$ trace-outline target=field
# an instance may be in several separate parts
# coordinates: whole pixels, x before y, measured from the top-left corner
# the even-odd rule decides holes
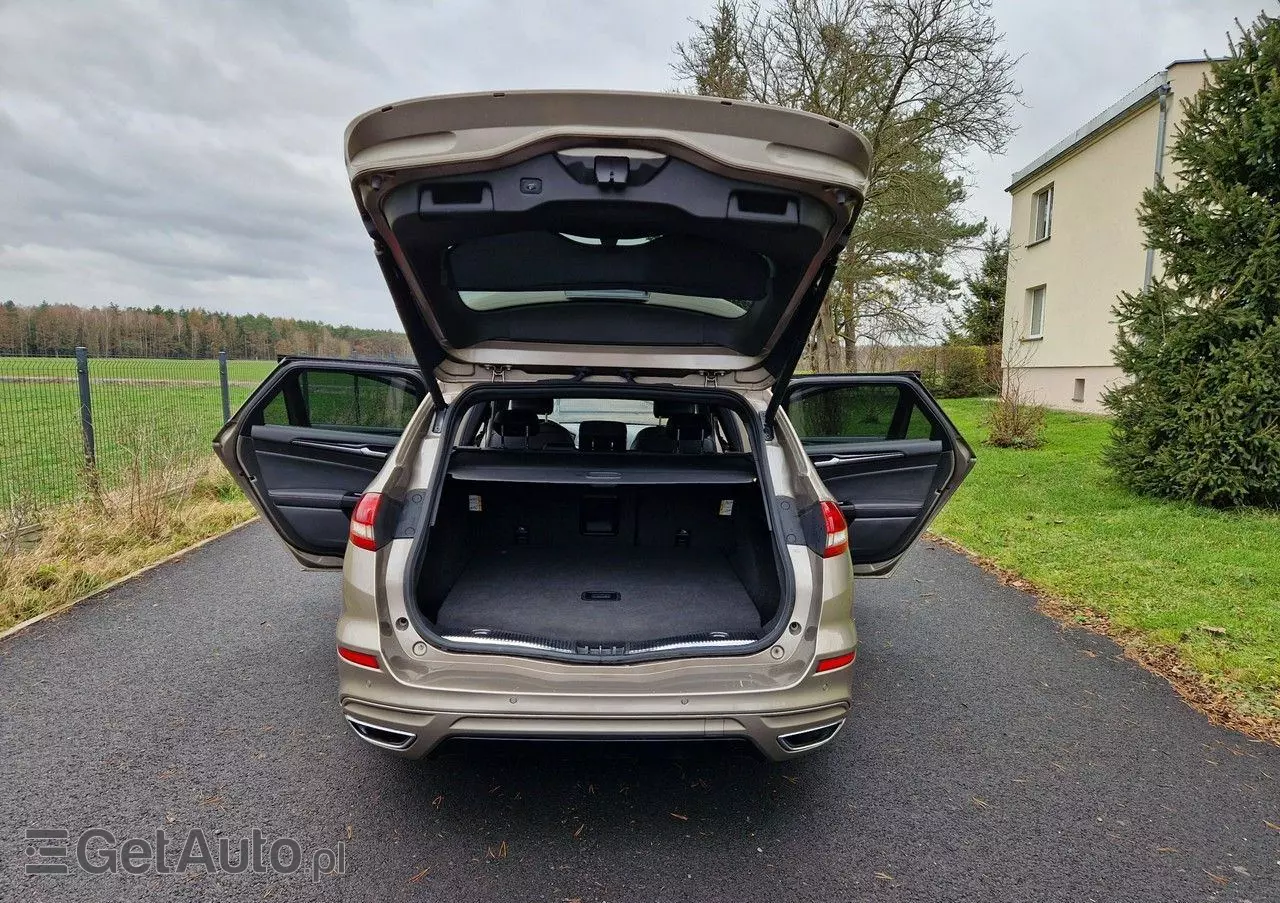
[[[1111,425],[1104,417],[1049,412],[1045,448],[1035,450],[996,449],[980,444],[986,433],[980,422],[987,400],[961,399],[942,404],[978,453],[978,465],[931,529],[1019,574],[1084,613],[1095,610],[1149,648],[1170,650],[1217,688],[1237,698],[1246,710],[1266,718],[1280,718],[1280,514],[1261,511],[1226,512],[1133,496],[1113,483],[1100,458]]]
[[[130,474],[184,465],[207,454],[212,437],[224,421],[217,360],[124,359],[91,358],[89,363],[91,398],[99,480],[108,491],[129,481]],[[80,402],[74,358],[0,357],[0,491],[4,506],[53,503],[70,500],[85,488],[84,447],[80,417]],[[271,361],[230,361],[228,366],[229,394],[233,412],[275,366]]]

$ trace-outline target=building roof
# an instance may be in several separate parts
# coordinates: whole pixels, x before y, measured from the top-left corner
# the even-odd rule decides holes
[[[1168,90],[1168,71],[1178,65],[1218,61],[1223,58],[1204,59],[1176,59],[1098,115],[1054,145],[1026,166],[1012,174],[1010,184],[1005,191],[1013,191],[1022,183],[1036,175],[1130,114],[1156,100],[1162,92]]]

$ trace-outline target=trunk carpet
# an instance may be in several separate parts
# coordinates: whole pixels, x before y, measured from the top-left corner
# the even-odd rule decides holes
[[[753,632],[762,627],[759,612],[723,554],[715,550],[626,548],[605,550],[584,548],[566,549],[525,547],[474,555],[440,608],[436,623],[439,633],[466,633],[478,628],[584,642],[630,642],[719,631]],[[584,593],[616,593],[616,597],[584,600]]]

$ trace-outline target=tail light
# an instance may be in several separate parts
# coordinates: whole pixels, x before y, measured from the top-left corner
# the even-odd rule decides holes
[[[381,545],[376,534],[377,520],[383,497],[380,493],[365,493],[358,501],[351,517],[349,538],[351,543],[362,549],[376,551]]]
[[[821,554],[823,558],[832,558],[846,553],[849,549],[849,536],[847,523],[837,504],[831,501],[821,501],[820,506],[825,532],[825,545]]]

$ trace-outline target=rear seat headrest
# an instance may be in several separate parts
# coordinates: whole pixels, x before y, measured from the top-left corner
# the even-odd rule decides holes
[[[666,400],[654,400],[653,405],[654,416],[660,419],[664,419],[675,416],[693,414],[697,413],[695,403]]]
[[[578,449],[585,451],[626,451],[627,431],[625,424],[613,421],[584,421],[579,425],[578,436]]]
[[[553,409],[553,400],[550,398],[516,398],[511,400],[510,405],[510,410],[523,411],[530,411],[536,414],[543,415],[552,413]]]
[[[541,424],[536,413],[530,410],[516,409],[499,411],[494,420],[495,432],[504,437],[534,435],[539,432]]]
[[[667,432],[674,437],[682,439],[702,439],[711,434],[711,426],[708,418],[705,414],[691,413],[670,415],[667,425]]]

